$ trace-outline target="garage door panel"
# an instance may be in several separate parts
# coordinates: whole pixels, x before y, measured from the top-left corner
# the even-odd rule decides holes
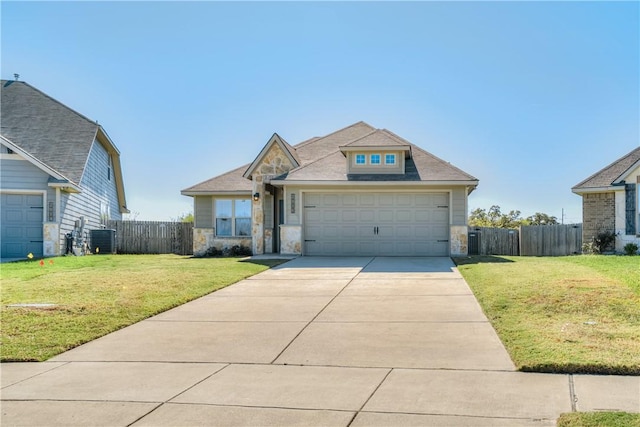
[[[342,205],[345,206],[357,206],[358,204],[358,198],[356,194],[344,194],[342,198]]]
[[[414,222],[414,214],[413,210],[399,210],[397,211],[396,212],[396,221],[399,222]]]
[[[342,211],[342,221],[345,222],[357,222],[358,220],[358,214],[356,210],[346,210]]]
[[[2,194],[0,204],[2,213],[0,224],[0,256],[7,258],[22,258],[31,253],[37,257],[41,257],[43,253],[42,243],[43,239],[43,196],[30,194]]]
[[[359,202],[360,206],[371,206],[369,207],[375,206],[376,202],[376,199],[374,195],[370,194],[362,194],[359,199],[360,203]]]
[[[381,222],[393,222],[394,220],[394,211],[392,210],[382,210],[378,211],[378,220]]]
[[[368,209],[359,212],[359,221],[364,222],[372,222],[376,218],[375,211]]]
[[[397,204],[397,199],[396,201],[393,194],[380,194],[378,197],[378,206],[396,206]]]
[[[23,220],[24,212],[20,210],[12,209],[11,210],[7,210],[4,216],[3,221],[17,222]]]
[[[432,222],[442,224],[447,224],[448,222],[449,215],[448,214],[448,209],[438,208],[437,209],[432,211],[432,216],[428,219]]]
[[[322,216],[324,222],[337,222],[337,221],[339,217],[339,212],[340,211],[331,209],[332,210],[329,210],[323,211]]]
[[[28,222],[41,222],[43,217],[43,212],[42,208],[33,208],[24,212],[26,213],[25,217],[26,216],[25,220]]]
[[[304,219],[305,240],[316,240],[305,245],[305,255],[356,255],[367,256],[386,255],[409,256],[446,256],[449,252],[449,212],[448,203],[449,197],[447,193],[369,193],[365,194],[347,193],[319,194],[305,198],[305,204],[314,208],[305,208]],[[319,199],[318,203],[311,202]]]

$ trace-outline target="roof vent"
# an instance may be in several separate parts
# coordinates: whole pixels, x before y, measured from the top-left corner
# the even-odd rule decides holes
[[[14,72],[14,77],[15,81],[18,81],[20,76],[19,74],[15,73]]]

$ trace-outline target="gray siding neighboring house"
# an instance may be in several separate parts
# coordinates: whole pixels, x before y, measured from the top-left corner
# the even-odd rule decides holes
[[[640,146],[587,178],[572,188],[572,192],[581,196],[583,204],[583,242],[590,242],[599,232],[608,231],[616,234],[615,250],[620,253],[628,242],[640,245]]]
[[[377,129],[364,122],[359,122],[322,137],[315,137],[292,146],[277,134],[273,135],[252,162],[183,190],[181,194],[194,197],[194,254],[203,254],[210,248],[223,249],[238,245],[251,247],[253,254],[274,253],[302,255],[360,256],[458,256],[467,254],[467,221],[468,195],[479,185],[476,178],[385,129]]]
[[[0,256],[4,258],[24,258],[29,252],[36,256],[55,256],[64,253],[65,234],[73,231],[77,221],[84,220],[85,232],[102,227],[107,219],[120,219],[127,211],[120,162],[120,153],[101,126],[24,82],[3,80],[1,84],[0,183],[2,219],[1,249]]]

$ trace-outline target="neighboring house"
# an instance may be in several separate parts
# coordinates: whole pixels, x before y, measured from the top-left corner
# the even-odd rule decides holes
[[[210,248],[223,249],[236,245],[250,247],[254,254],[275,253],[302,255],[361,256],[454,256],[467,254],[467,197],[478,185],[477,179],[387,130],[376,129],[362,121],[322,137],[315,137],[294,146],[289,145],[278,134],[273,135],[251,163],[183,190],[181,194],[194,197],[194,254],[202,254]]]
[[[626,244],[632,242],[640,245],[640,146],[589,177],[572,188],[573,192],[581,196],[583,201],[583,242],[590,242],[599,232],[608,231],[617,233],[615,250],[621,253]]]
[[[0,133],[1,253],[1,258],[24,258],[31,252],[35,257],[60,255],[65,250],[65,235],[84,223],[84,231],[103,227],[107,219],[121,219],[121,214],[127,212],[119,151],[101,126],[24,82],[2,80],[0,88],[1,100]]]

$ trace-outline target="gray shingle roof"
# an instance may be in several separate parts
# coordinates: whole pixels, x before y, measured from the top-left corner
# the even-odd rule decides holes
[[[640,146],[594,174],[572,187],[573,192],[578,192],[585,189],[609,187],[635,164],[640,161]]]
[[[301,166],[278,178],[278,180],[293,181],[392,181],[396,182],[461,181],[478,181],[475,177],[468,174],[387,130],[379,130],[363,122],[358,122],[354,124],[323,137],[315,137],[294,146],[292,146],[301,162]],[[341,147],[350,146],[393,146],[410,147],[413,153],[412,157],[406,160],[406,173],[401,175],[377,174],[355,175],[347,175],[347,168],[345,156],[341,151]],[[241,177],[248,165],[244,166],[183,190],[185,194],[243,191],[250,192],[252,187],[250,180]]]
[[[399,138],[394,134],[384,129],[382,130],[378,129],[366,135],[343,146],[344,147],[368,147],[391,146],[410,146],[410,143]]]
[[[17,145],[50,167],[68,178],[75,184],[79,184],[93,143],[99,128],[99,125],[28,84],[21,81],[11,81],[1,80],[1,100],[0,133]]]

